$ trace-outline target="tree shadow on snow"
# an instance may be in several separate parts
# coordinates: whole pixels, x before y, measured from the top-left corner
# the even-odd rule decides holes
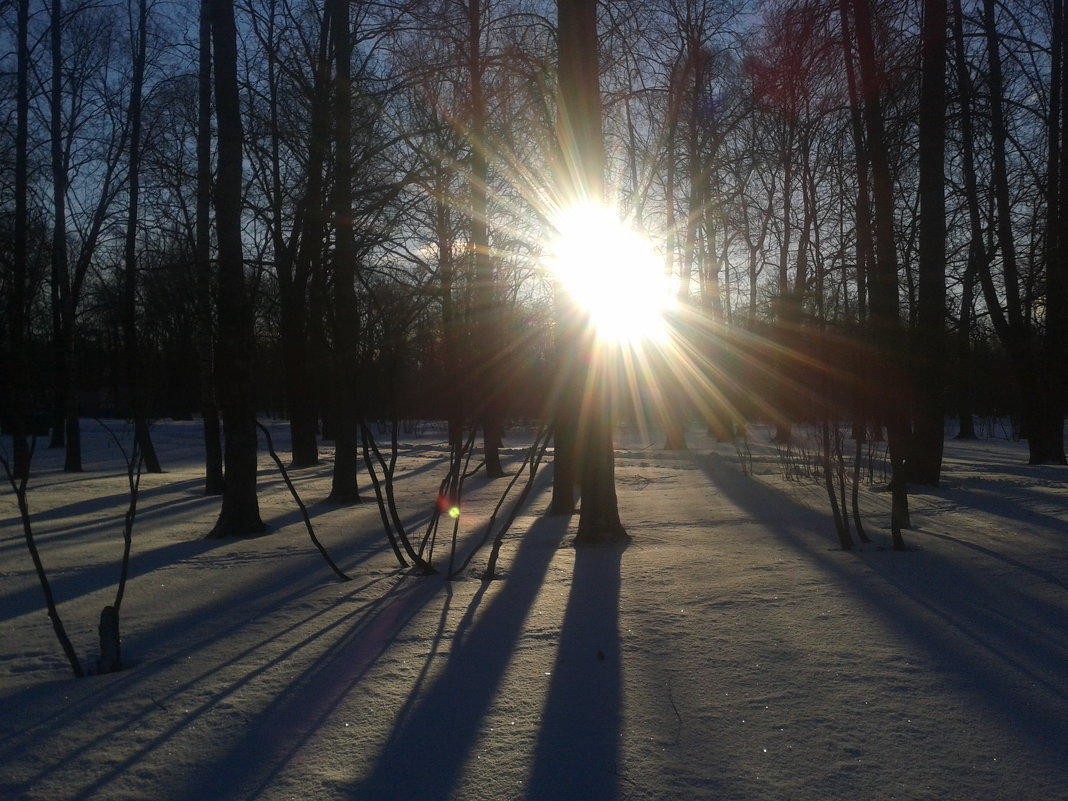
[[[560,637],[559,648],[542,717],[531,778],[526,797],[529,801],[601,801],[618,797],[618,768],[622,710],[620,648],[618,624],[621,556],[625,546],[581,547],[576,552],[572,582]]]
[[[509,574],[487,605],[480,606],[485,584],[474,599],[453,640],[447,663],[425,692],[413,699],[398,717],[395,727],[366,780],[354,787],[351,797],[363,801],[394,799],[446,799],[453,791],[467,758],[483,729],[483,723],[558,546],[566,531],[567,518],[541,518],[523,535]]]
[[[983,548],[978,551],[992,561],[988,566],[973,559],[955,559],[939,550],[914,547],[923,536],[922,530],[904,533],[913,550],[904,554],[880,548],[844,552],[831,546],[835,540],[831,515],[813,511],[754,478],[742,476],[726,460],[698,459],[698,463],[716,491],[785,544],[815,564],[830,577],[827,585],[843,587],[892,630],[905,646],[923,655],[930,668],[953,678],[955,687],[971,696],[1008,730],[1027,738],[1035,750],[1061,762],[1068,756],[1068,690],[1063,683],[1063,671],[1068,655],[1062,581],[1016,564],[1020,572],[1005,573],[1005,562]],[[850,557],[860,560],[871,574],[859,572]],[[964,545],[951,537],[941,536],[943,542]],[[1056,588],[1044,587],[1043,578]]]

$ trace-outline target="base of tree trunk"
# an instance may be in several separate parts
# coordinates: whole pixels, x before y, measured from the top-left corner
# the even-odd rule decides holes
[[[241,516],[221,513],[215,525],[205,539],[224,539],[257,536],[268,532],[268,526],[257,516]]]
[[[102,609],[98,628],[100,655],[97,661],[97,674],[104,674],[122,671],[121,656],[121,643],[119,621],[119,612],[116,607],[109,605]]]
[[[574,547],[625,547],[631,542],[631,538],[622,525],[616,525],[608,527],[591,527],[584,530],[580,523],[579,530],[573,542]]]
[[[353,505],[362,503],[362,499],[357,489],[355,488],[342,490],[338,489],[333,489],[324,501],[327,503],[338,505]]]

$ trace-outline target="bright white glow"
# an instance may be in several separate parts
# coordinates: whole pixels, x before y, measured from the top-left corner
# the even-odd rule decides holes
[[[644,340],[662,340],[666,335],[664,315],[672,301],[669,283],[665,278],[662,263],[647,238],[621,222],[612,210],[602,206],[584,205],[563,210],[555,220],[557,236],[551,250],[551,268],[567,292],[580,308],[587,313],[599,339],[608,342],[636,344]]]

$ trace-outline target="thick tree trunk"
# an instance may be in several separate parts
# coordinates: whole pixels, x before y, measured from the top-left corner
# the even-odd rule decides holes
[[[946,0],[925,0],[922,36],[921,113],[919,125],[919,291],[916,335],[914,341],[916,405],[913,435],[909,459],[909,480],[924,485],[939,486],[944,440],[945,310],[946,298],[945,275],[945,245],[946,241],[944,156],[946,95],[945,88],[946,41]]]
[[[266,527],[260,517],[256,487],[257,467],[257,435],[252,374],[253,348],[253,307],[244,275],[241,233],[242,129],[237,78],[237,50],[233,0],[205,0],[211,9],[212,39],[214,52],[216,109],[218,137],[218,172],[215,195],[215,205],[218,246],[218,305],[219,337],[217,375],[225,435],[224,465],[225,484],[220,515],[209,537],[247,536],[263,532]]]
[[[335,60],[334,93],[335,155],[332,212],[335,234],[334,269],[334,422],[335,460],[329,499],[337,503],[358,503],[360,499],[356,479],[358,469],[357,450],[358,419],[357,398],[357,363],[359,328],[355,290],[356,270],[352,223],[352,186],[351,43],[348,0],[333,0],[329,5]]]
[[[602,135],[597,42],[597,0],[558,0],[559,96],[558,109],[561,147],[564,153],[570,153],[577,168],[569,175],[562,194],[569,202],[604,202],[604,147]],[[591,331],[576,344],[583,356],[579,361],[586,373],[585,380],[594,382],[585,390],[593,403],[583,405],[578,422],[576,444],[583,454],[578,472],[582,501],[576,545],[626,542],[628,538],[619,518],[615,486],[612,435],[612,407],[608,384],[609,369],[598,359]]]

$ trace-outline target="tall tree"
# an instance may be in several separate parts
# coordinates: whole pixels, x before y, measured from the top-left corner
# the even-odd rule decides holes
[[[143,129],[143,95],[147,57],[147,25],[148,9],[147,0],[137,0],[136,11],[137,16],[128,112],[130,133],[127,177],[128,207],[124,245],[122,311],[122,320],[125,360],[125,378],[134,425],[136,440],[148,472],[155,473],[163,472],[150,435],[137,328],[137,286],[138,264],[137,237],[138,233]]]
[[[218,249],[218,288],[217,305],[219,335],[216,372],[224,427],[224,460],[225,482],[220,515],[208,537],[246,536],[263,532],[266,527],[260,517],[256,487],[257,457],[256,409],[253,388],[253,303],[244,273],[241,221],[242,199],[242,126],[237,65],[237,35],[233,0],[201,0],[209,5],[212,34],[218,165],[214,202]]]
[[[943,390],[945,370],[946,240],[945,170],[946,98],[945,82],[947,13],[945,0],[925,0],[921,44],[922,63],[919,132],[919,289],[917,323],[914,340],[916,403],[913,435],[909,458],[909,479],[921,484],[937,486],[939,482],[943,449],[945,408]]]
[[[31,454],[28,439],[28,426],[30,407],[30,370],[26,349],[28,314],[28,232],[29,90],[30,58],[29,35],[29,0],[16,0],[16,112],[14,197],[14,235],[13,262],[6,310],[8,357],[8,371],[6,379],[10,382],[5,396],[8,400],[7,412],[11,420],[13,457],[12,474],[16,480],[28,477]]]
[[[871,172],[874,228],[875,261],[870,276],[870,322],[874,341],[880,345],[879,369],[870,373],[872,382],[880,382],[878,390],[883,400],[879,411],[886,426],[891,465],[892,515],[892,536],[894,550],[906,549],[901,531],[908,525],[906,463],[909,434],[907,400],[903,395],[901,362],[903,333],[898,300],[898,263],[894,227],[894,195],[887,148],[887,140],[881,100],[881,78],[874,41],[870,0],[852,0],[858,57],[860,91],[863,98],[862,115],[865,124],[867,165]]]
[[[355,288],[356,276],[356,256],[353,236],[352,157],[352,105],[351,72],[352,44],[349,15],[349,0],[331,0],[326,10],[331,16],[331,32],[334,50],[334,181],[331,207],[335,234],[334,261],[334,347],[333,355],[335,460],[330,496],[331,501],[343,503],[360,502],[357,484],[357,417],[361,411],[357,408],[357,348],[360,332]]]
[[[601,116],[596,0],[557,0],[558,78],[558,130],[562,154],[561,199],[573,203],[604,203],[604,147]],[[581,510],[575,545],[626,542],[627,536],[619,517],[615,483],[609,368],[594,346],[592,331],[586,330],[580,339],[568,344],[579,352],[578,366],[584,371],[581,408],[575,433],[576,442],[581,442],[581,456],[578,461],[578,477],[581,490]]]
[[[203,435],[205,443],[205,494],[218,495],[224,491],[223,457],[219,413],[215,384],[213,336],[211,246],[212,155],[212,87],[211,28],[208,4],[202,1],[199,8],[198,31],[197,146],[194,270],[195,301],[198,319],[196,341]]]
[[[471,245],[473,260],[475,344],[479,352],[477,377],[477,406],[483,430],[484,453],[488,478],[498,478],[504,475],[500,460],[499,449],[502,431],[501,382],[501,332],[498,322],[500,315],[489,235],[489,144],[484,82],[485,61],[482,51],[482,30],[483,0],[467,0],[469,101],[468,130],[471,149],[470,212]]]

